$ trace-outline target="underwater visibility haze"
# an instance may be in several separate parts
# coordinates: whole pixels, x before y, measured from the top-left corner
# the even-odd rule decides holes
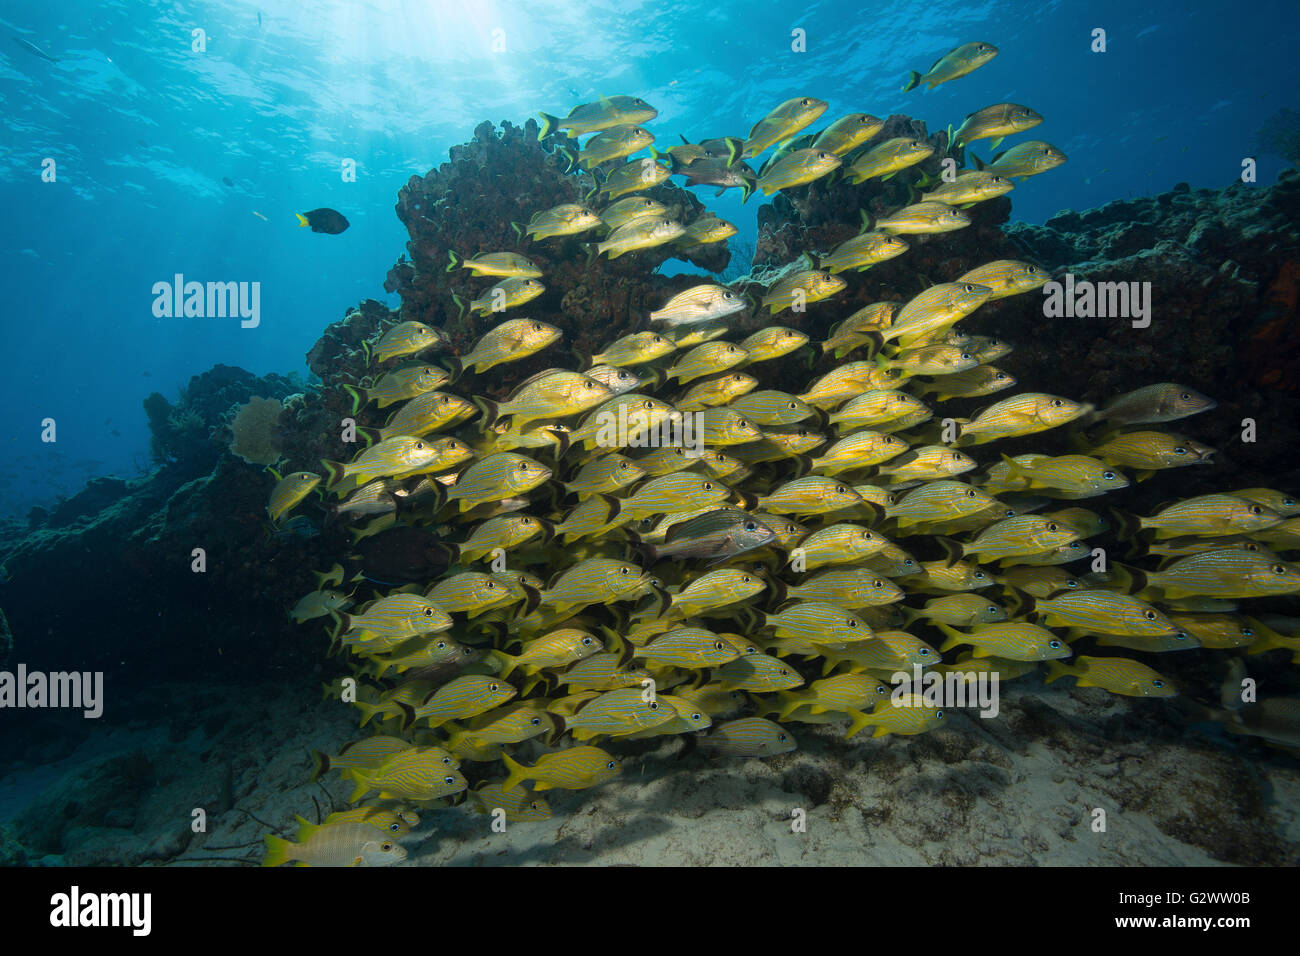
[[[0,8],[0,176],[6,357],[0,486],[0,863],[13,866],[857,865],[1294,866],[1300,858],[1300,430],[1300,107],[1295,4],[1065,2],[721,4],[353,0],[166,3],[121,1]]]

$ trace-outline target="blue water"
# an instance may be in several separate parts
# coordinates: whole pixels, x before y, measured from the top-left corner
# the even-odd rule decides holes
[[[846,112],[909,113],[939,129],[994,101],[1024,102],[1047,118],[1032,134],[1065,150],[1070,163],[1015,189],[1012,218],[1039,223],[1058,211],[1160,192],[1179,182],[1221,188],[1239,175],[1242,157],[1256,155],[1256,129],[1279,108],[1299,106],[1300,72],[1293,47],[1300,10],[1294,0],[1240,2],[832,2],[785,5],[741,3],[494,3],[477,0],[259,0],[255,2],[8,2],[0,4],[0,290],[6,364],[0,383],[0,515],[19,515],[98,474],[134,475],[150,466],[142,399],[156,389],[172,400],[190,377],[221,361],[260,373],[306,371],[302,358],[327,324],[366,296],[397,304],[381,287],[407,236],[392,207],[401,184],[436,165],[484,119],[521,123],[539,109],[560,113],[604,93],[640,94],[660,110],[650,127],[664,146],[686,136],[741,135],[776,103],[801,93],[829,100],[828,119]],[[152,286],[179,273],[189,280],[260,282],[261,324],[245,330],[236,319],[154,318]],[[996,43],[1002,54],[974,74],[930,92],[900,92],[906,74],[972,38]],[[296,228],[294,214],[323,205],[344,211],[352,228],[336,237]],[[717,201],[706,188],[701,198],[752,242],[757,201],[741,206],[733,191]],[[1286,160],[1259,153],[1259,184],[1271,183]],[[39,441],[44,418],[57,421],[57,443]],[[1106,30],[1107,52],[1090,52],[1094,28]],[[59,60],[50,63],[14,42],[21,37]],[[806,53],[790,50],[795,29],[806,31]],[[355,160],[356,182],[341,180],[343,160]],[[45,159],[55,161],[56,182],[41,182]],[[207,50],[194,52],[194,30],[202,30]]]

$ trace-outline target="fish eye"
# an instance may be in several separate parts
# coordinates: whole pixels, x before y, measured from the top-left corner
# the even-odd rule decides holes
[[[1153,686],[1158,688],[1162,688],[1165,686],[1165,682],[1157,679],[1152,681]]]
[[[524,463],[520,463],[518,467],[520,471],[528,471],[528,464]]]
[[[1187,449],[1180,446],[1173,449],[1173,453],[1176,455],[1187,455]]]
[[[423,450],[426,445],[422,442],[417,442],[415,446],[417,450]]]
[[[433,617],[433,607],[426,607],[423,612],[425,617]]]
[[[940,710],[936,712],[936,719],[943,719],[945,715],[944,711]]]
[[[1252,637],[1254,633],[1253,629],[1249,627],[1241,627],[1240,634],[1245,637]]]
[[[1271,571],[1275,574],[1284,574],[1286,570],[1284,566],[1280,564],[1272,565]]]
[[[734,295],[728,291],[723,293],[722,298],[725,299],[730,299],[734,298]]]
[[[657,701],[651,701],[648,705],[651,710],[657,710],[659,705]]]
[[[588,637],[584,637],[581,642],[583,646],[590,646],[592,642],[592,639]]]
[[[1054,399],[1052,403],[1054,407],[1061,407],[1063,404],[1062,400],[1058,399]]]
[[[975,498],[977,493],[975,489],[971,488],[966,490],[966,496],[970,498]]]
[[[962,457],[961,453],[953,452],[950,456],[951,460],[956,461],[960,460]]]
[[[807,98],[801,99],[801,105],[805,107],[811,106],[811,101]]]
[[[1252,515],[1258,515],[1262,513],[1262,509],[1257,505],[1252,505],[1249,510]]]
[[[606,765],[607,769],[611,769],[611,770],[615,768],[615,762],[611,760]]]
[[[490,691],[494,692],[500,689],[500,684],[494,682],[494,683],[490,684]]]
[[[996,613],[1000,610],[997,606],[991,605],[986,608],[987,612],[992,613]]]
[[[1006,378],[1006,374],[1002,372],[998,372],[994,377],[995,381],[1000,381]]]
[[[385,852],[392,851],[394,844],[390,841],[385,841],[381,846],[381,850]],[[448,780],[449,783],[454,781]]]
[[[835,488],[835,492],[839,494],[846,493],[846,488],[842,485],[837,485]]]
[[[1059,530],[1059,525],[1054,522],[1049,522],[1045,528],[1050,532],[1055,532]]]
[[[720,641],[714,643],[714,649],[720,651],[724,650],[725,646],[724,642]]]
[[[449,785],[453,785],[455,782],[455,777],[448,775],[443,778],[445,784]]]
[[[1116,477],[1115,473],[1110,471],[1104,472],[1102,477],[1106,480],[1112,480]]]
[[[880,579],[875,579],[873,582],[873,588],[879,589],[884,587],[884,582]]]
[[[1282,501],[1284,506],[1292,506],[1296,503],[1293,499],[1287,498]]]
[[[1188,639],[1189,636],[1186,632],[1180,631],[1175,634],[1175,639],[1179,641],[1184,641]]]
[[[749,522],[744,526],[745,530],[751,532],[756,530],[757,526],[755,522]],[[748,581],[748,578],[744,579]]]
[[[1144,618],[1148,620],[1156,620],[1156,611],[1148,609],[1143,614]]]
[[[1186,392],[1182,392],[1179,396],[1181,400],[1187,401],[1191,399],[1190,393]]]
[[[630,568],[624,566],[620,568],[620,574],[624,576],[628,575],[630,572]]]
[[[788,676],[789,671],[783,668],[779,670],[779,675],[783,677]]]
[[[401,827],[401,823],[394,822],[388,825],[388,829],[393,832],[399,831]]]
[[[713,488],[713,483],[706,481],[703,484],[703,490],[707,491],[711,491]]]

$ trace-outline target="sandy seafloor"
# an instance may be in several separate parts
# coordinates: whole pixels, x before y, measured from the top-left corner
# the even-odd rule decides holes
[[[419,829],[399,839],[410,854],[402,866],[560,864],[617,865],[1045,865],[1088,866],[1296,864],[1300,857],[1300,760],[1250,739],[1226,736],[1213,723],[1190,723],[1177,700],[1134,700],[1032,674],[1003,685],[1000,716],[981,720],[974,711],[950,711],[949,725],[922,736],[845,739],[834,727],[789,723],[800,744],[798,751],[765,759],[712,760],[697,753],[679,761],[680,739],[606,746],[624,761],[623,778],[587,791],[545,791],[554,818],[491,832],[490,817],[463,806],[425,812]],[[313,820],[331,796],[342,809],[353,786],[333,771],[319,784],[308,783],[310,748],[331,752],[358,735],[354,709],[276,690],[211,695],[165,728],[140,725],[100,731],[58,763],[19,769],[0,779],[0,824],[27,852],[26,862],[45,864],[164,864],[215,857],[261,859],[262,824],[242,811],[291,832],[294,812]],[[208,812],[208,834],[191,834],[193,808]],[[792,809],[807,810],[807,832],[791,832]],[[1106,832],[1093,832],[1093,809],[1106,810]]]

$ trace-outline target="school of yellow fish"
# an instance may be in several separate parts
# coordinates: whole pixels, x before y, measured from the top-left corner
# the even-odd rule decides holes
[[[449,546],[445,573],[353,606],[338,568],[292,610],[296,621],[325,620],[360,678],[351,697],[370,735],[316,760],[316,776],[337,770],[354,783],[353,809],[301,827],[295,841],[268,835],[266,865],[384,865],[406,857],[397,839],[419,823],[419,811],[462,801],[514,823],[548,818],[547,788],[588,789],[620,775],[619,742],[675,735],[711,757],[762,758],[797,748],[790,724],[839,724],[847,734],[921,734],[943,724],[944,707],[919,694],[894,695],[890,676],[914,668],[1013,679],[1037,668],[1124,696],[1169,697],[1177,692],[1169,678],[1121,653],[1242,648],[1300,652],[1294,621],[1280,633],[1241,609],[1240,601],[1300,591],[1300,568],[1276,554],[1300,549],[1300,504],[1280,490],[1245,487],[1174,503],[1142,518],[1079,505],[1162,470],[1211,462],[1213,450],[1162,426],[1215,406],[1213,400],[1175,383],[1155,383],[1097,408],[1047,393],[1011,393],[968,419],[944,415],[942,402],[1014,392],[1015,378],[993,365],[1012,345],[956,328],[961,319],[978,328],[981,304],[1038,290],[1050,277],[1028,262],[993,261],[902,302],[878,302],[842,318],[822,343],[779,323],[781,313],[838,295],[849,273],[907,252],[906,235],[938,234],[970,224],[962,208],[1008,192],[1011,178],[1032,176],[1066,161],[1050,144],[1028,141],[946,181],[922,182],[923,195],[813,262],[794,263],[756,304],[774,323],[742,338],[728,320],[754,304],[730,287],[706,281],[669,298],[634,333],[607,344],[583,370],[553,367],[528,379],[500,404],[474,395],[474,376],[558,346],[559,329],[508,314],[464,355],[436,365],[415,358],[443,340],[435,328],[403,321],[370,346],[375,384],[353,391],[354,408],[399,406],[353,461],[284,476],[272,491],[269,514],[277,522],[321,487],[361,538],[406,523],[436,528]],[[526,254],[527,243],[584,235],[597,255],[621,255],[668,243],[720,241],[736,230],[717,218],[685,230],[643,191],[671,177],[767,194],[835,173],[855,182],[894,175],[933,154],[933,145],[904,138],[872,143],[884,123],[856,113],[806,135],[827,104],[807,96],[781,103],[744,138],[722,137],[627,161],[655,139],[644,126],[657,112],[640,98],[616,96],[544,119],[543,130],[595,184],[588,202],[539,211],[517,230],[523,250],[453,255],[450,268],[497,281],[457,300],[482,315],[511,311],[543,293],[545,277]],[[949,141],[999,140],[1042,121],[1026,106],[997,104],[969,115]],[[971,72],[998,53],[986,42],[960,46],[907,84],[933,86]],[[1069,427],[1079,453],[1000,455],[996,441]],[[1111,522],[1159,567],[1141,570],[1094,552],[1088,541]],[[781,358],[827,366],[797,395],[761,386],[765,371]],[[1073,656],[1070,643],[1088,637],[1117,654]],[[480,763],[484,783],[469,790],[462,761]],[[744,161],[777,147],[758,173]]]

